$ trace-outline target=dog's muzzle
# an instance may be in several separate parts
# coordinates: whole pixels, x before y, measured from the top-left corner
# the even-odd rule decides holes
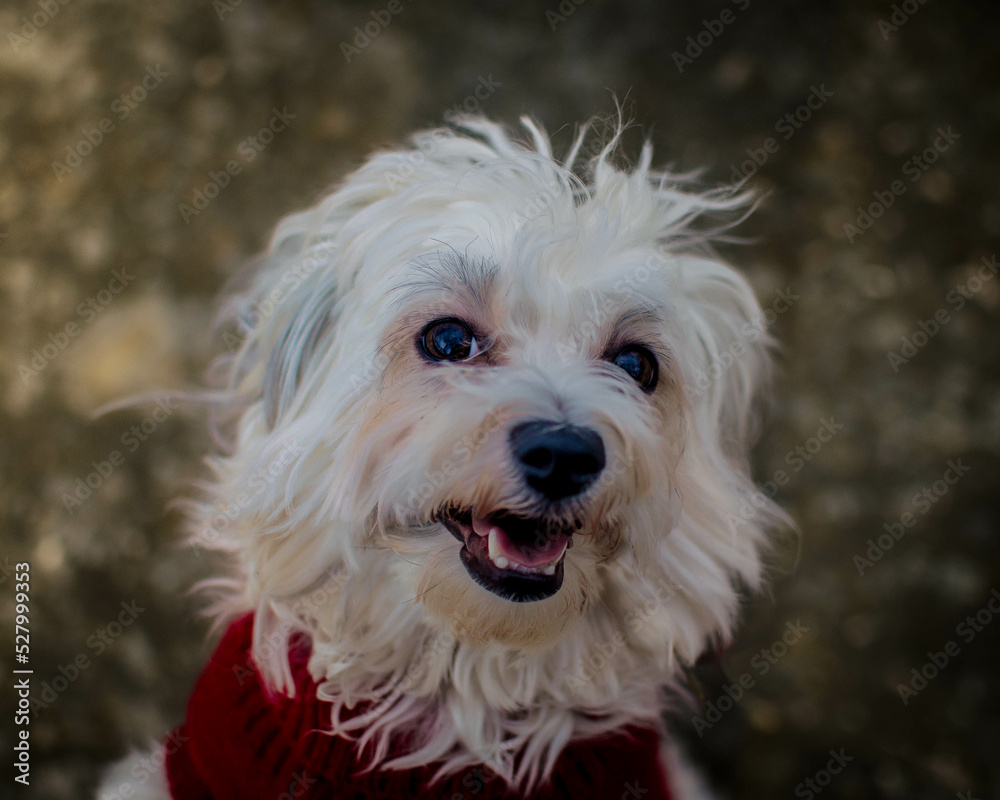
[[[579,522],[566,522],[563,514],[554,513],[550,516],[527,517],[504,510],[488,511],[449,506],[438,513],[438,518],[463,545],[459,556],[472,579],[496,595],[515,602],[537,601],[553,596],[562,586],[566,553],[572,546],[574,533],[580,529]],[[597,433],[587,428],[544,421],[529,421],[516,425],[509,434],[510,452],[524,482],[539,498],[541,505],[557,513],[564,501],[584,493],[596,480],[604,468],[606,460],[603,442]]]

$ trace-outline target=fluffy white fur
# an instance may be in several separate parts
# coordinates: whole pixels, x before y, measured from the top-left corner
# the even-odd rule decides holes
[[[146,753],[133,752],[106,770],[102,778],[97,800],[122,800],[127,797],[131,800],[171,800],[168,782],[164,765],[166,756],[164,746],[159,746]]]
[[[390,769],[440,761],[443,773],[481,762],[523,789],[543,780],[567,742],[638,722],[660,727],[677,671],[732,630],[742,589],[759,585],[768,529],[784,522],[780,510],[767,502],[750,521],[740,516],[740,503],[755,492],[746,463],[754,397],[769,364],[760,308],[748,283],[708,247],[749,200],[736,190],[692,191],[689,179],[653,170],[648,143],[631,169],[616,166],[620,131],[585,161],[586,128],[560,162],[540,127],[524,119],[527,143],[488,120],[469,117],[450,128],[417,134],[408,148],[377,153],[315,207],[282,220],[266,253],[227,306],[234,352],[219,365],[227,383],[222,397],[239,411],[231,452],[212,460],[214,478],[195,514],[194,540],[228,555],[233,574],[219,583],[221,616],[256,610],[255,655],[267,679],[286,693],[292,689],[285,653],[289,636],[304,631],[314,642],[310,669],[333,704],[332,731],[356,738],[373,764]],[[608,465],[596,487],[571,509],[584,526],[566,557],[564,586],[553,597],[533,603],[511,603],[474,584],[457,558],[460,545],[434,518],[443,504],[526,511],[534,508],[510,462],[506,437],[513,423],[534,418],[566,420],[596,429],[605,441]],[[475,320],[485,336],[486,362],[430,365],[417,354],[414,341],[424,323],[447,315]],[[660,385],[648,396],[599,354],[615,335],[646,341],[660,359]],[[387,760],[387,743],[401,731],[419,731],[418,747],[402,758]],[[360,717],[347,712],[360,701],[369,709]]]

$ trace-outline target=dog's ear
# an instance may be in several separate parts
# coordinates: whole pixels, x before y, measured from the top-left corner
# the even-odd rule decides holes
[[[376,153],[312,208],[286,217],[276,229],[267,252],[257,259],[230,290],[228,302],[222,313],[222,322],[235,323],[240,333],[230,341],[230,356],[221,358],[218,367],[228,378],[231,388],[262,402],[266,426],[273,430],[293,404],[297,389],[307,377],[308,368],[327,336],[335,335],[339,301],[351,290],[366,249],[377,244],[376,211],[419,184],[425,172],[434,172],[439,162],[464,156],[456,150],[459,139],[450,131],[429,131],[414,136],[411,147]],[[386,211],[383,218],[393,218],[392,209]]]
[[[269,429],[273,429],[285,410],[290,405],[296,390],[302,380],[307,364],[313,356],[321,339],[332,328],[337,289],[335,285],[329,285],[319,292],[309,295],[303,304],[295,309],[290,320],[280,332],[280,338],[270,351],[264,372],[262,398],[266,423]]]
[[[336,318],[336,307],[342,283],[338,246],[334,236],[308,239],[299,230],[315,210],[290,217],[279,226],[268,252],[251,263],[239,279],[241,285],[233,287],[222,313],[222,320],[235,322],[237,333],[223,336],[231,351],[217,365],[227,376],[231,388],[244,398],[261,401],[267,427],[272,430],[290,405],[309,364],[324,337],[330,333]]]
[[[408,193],[455,162],[467,165],[487,152],[484,145],[445,129],[421,132],[412,137],[410,147],[376,153],[313,208],[291,215],[281,222],[266,254],[256,262],[249,287],[233,293],[228,318],[235,318],[244,339],[229,368],[230,382],[261,400],[266,424],[272,430],[292,405],[299,385],[307,378],[309,364],[336,327],[339,303],[350,290],[368,250],[379,244],[379,229],[373,220],[396,218],[394,203],[408,201]]]
[[[755,432],[754,400],[769,377],[771,336],[767,333],[764,316],[751,286],[739,272],[720,261],[691,257],[681,257],[677,288],[684,300],[678,304],[689,341],[683,351],[687,356],[686,393],[693,412],[718,442],[733,445],[738,453],[751,441]]]

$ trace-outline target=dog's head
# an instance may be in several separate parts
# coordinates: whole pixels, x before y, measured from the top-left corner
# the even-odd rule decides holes
[[[240,552],[252,605],[297,621],[338,653],[339,676],[351,658],[400,668],[431,630],[449,636],[437,684],[454,680],[459,651],[502,660],[512,651],[538,668],[534,691],[556,671],[578,669],[595,647],[622,638],[613,680],[576,694],[599,706],[631,679],[662,684],[676,659],[692,661],[711,637],[728,633],[741,584],[758,582],[762,536],[779,512],[751,486],[745,464],[750,405],[767,364],[762,313],[746,280],[709,253],[704,219],[745,205],[746,197],[723,191],[694,194],[679,179],[651,170],[649,146],[631,171],[612,165],[617,136],[576,173],[584,134],[561,164],[553,157],[547,137],[529,121],[530,146],[483,120],[467,120],[460,129],[418,134],[411,148],[377,154],[313,209],[283,220],[250,286],[236,296],[232,389],[246,400],[233,455],[219,462],[218,497],[199,535]],[[302,611],[301,598],[334,580],[338,588],[333,602]],[[750,515],[741,511],[751,493],[760,498]]]

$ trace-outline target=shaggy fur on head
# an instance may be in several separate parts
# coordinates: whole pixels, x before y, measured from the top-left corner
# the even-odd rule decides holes
[[[373,765],[397,769],[439,760],[445,773],[481,762],[524,789],[544,778],[567,741],[636,723],[660,727],[669,687],[681,667],[732,630],[741,588],[758,586],[766,531],[784,519],[776,506],[763,502],[752,520],[739,515],[741,502],[755,493],[746,462],[752,399],[767,370],[767,342],[760,308],[748,283],[707,246],[726,226],[711,221],[746,208],[749,198],[735,190],[693,191],[687,178],[652,170],[649,144],[631,169],[616,167],[620,130],[584,164],[585,128],[560,161],[540,127],[524,119],[527,141],[484,119],[468,117],[449,128],[417,134],[408,148],[377,153],[313,208],[284,219],[248,282],[230,297],[228,316],[238,327],[233,353],[221,365],[239,417],[231,453],[213,460],[214,478],[195,518],[195,541],[227,553],[234,566],[221,611],[256,611],[255,659],[278,690],[293,691],[286,659],[288,638],[303,631],[313,642],[310,670],[333,705],[332,731],[357,738]],[[516,602],[475,582],[459,555],[463,546],[444,523],[448,513],[480,518],[505,511],[573,532],[557,592],[533,602]],[[603,440],[607,464],[590,489],[559,504],[546,504],[523,482],[510,451],[510,430],[531,419],[587,427]],[[472,358],[457,362],[432,362],[418,344],[429,323],[442,319],[461,319],[477,336]],[[628,343],[640,343],[659,363],[659,383],[647,393],[611,357]],[[390,744],[408,736],[410,752],[389,756]]]

